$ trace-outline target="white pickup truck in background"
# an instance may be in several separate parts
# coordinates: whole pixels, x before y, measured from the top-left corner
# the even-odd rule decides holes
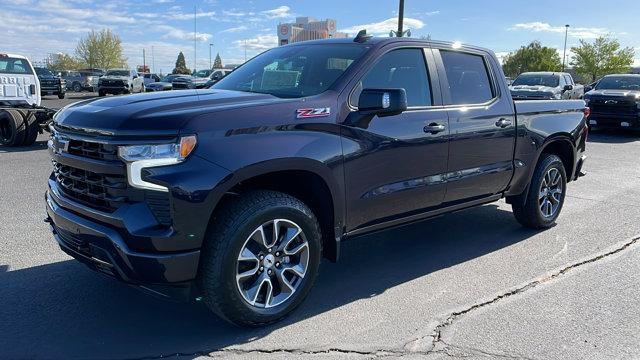
[[[0,145],[9,146],[28,146],[34,143],[38,134],[43,131],[55,112],[55,110],[41,107],[41,93],[40,84],[32,65],[26,57],[19,55],[0,53]]]

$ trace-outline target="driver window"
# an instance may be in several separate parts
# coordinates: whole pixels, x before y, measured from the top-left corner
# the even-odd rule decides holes
[[[356,106],[362,89],[384,88],[404,88],[407,96],[407,103],[408,107],[422,107],[432,105],[432,101],[427,71],[423,51],[422,49],[415,48],[394,50],[382,56],[376,64],[362,79],[355,90],[351,99],[352,105]]]

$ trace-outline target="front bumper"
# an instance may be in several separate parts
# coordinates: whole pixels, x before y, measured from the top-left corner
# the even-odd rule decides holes
[[[180,300],[188,300],[193,297],[194,292],[193,281],[197,273],[200,250],[179,253],[163,254],[150,254],[134,251],[128,247],[119,232],[112,228],[92,221],[61,207],[56,201],[55,195],[50,191],[45,194],[47,219],[55,238],[62,250],[94,270],[108,275],[128,284],[140,286],[147,290],[163,296]]]
[[[98,87],[98,91],[109,93],[123,93],[128,92],[130,91],[130,87],[126,85],[118,86],[107,86],[101,85]]]
[[[618,114],[592,114],[589,118],[589,125],[592,127],[602,128],[619,129],[629,129],[640,130],[640,112],[638,116],[622,116]]]

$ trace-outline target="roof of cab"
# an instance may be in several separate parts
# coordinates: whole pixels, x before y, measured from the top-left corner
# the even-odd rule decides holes
[[[13,54],[7,53],[0,53],[0,56],[4,55],[8,57],[15,58],[23,59],[27,59],[27,57],[22,55]]]
[[[300,46],[311,45],[334,44],[353,44],[367,46],[365,45],[381,46],[393,43],[409,43],[425,45],[429,45],[429,44],[447,47],[451,47],[453,49],[460,49],[462,48],[478,50],[486,52],[493,53],[491,50],[476,46],[454,42],[442,41],[425,39],[421,39],[402,37],[371,37],[359,42],[354,41],[353,37],[349,38],[336,38],[316,40],[312,40],[292,43],[284,46]]]

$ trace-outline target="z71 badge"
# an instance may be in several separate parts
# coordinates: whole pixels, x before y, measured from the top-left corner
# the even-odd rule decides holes
[[[299,119],[304,118],[325,117],[330,115],[330,107],[326,107],[324,108],[311,108],[297,109],[297,118]]]

